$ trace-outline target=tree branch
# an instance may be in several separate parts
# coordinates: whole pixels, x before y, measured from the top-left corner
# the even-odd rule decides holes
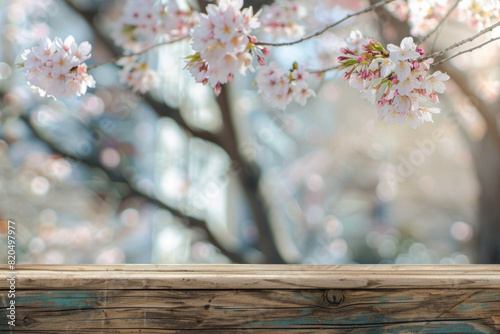
[[[282,257],[277,248],[267,211],[268,209],[264,199],[260,193],[258,185],[260,177],[260,170],[257,165],[249,164],[247,160],[243,158],[238,148],[238,141],[232,116],[227,89],[227,87],[223,85],[221,93],[216,99],[220,107],[223,119],[224,127],[223,132],[226,139],[226,151],[232,160],[240,169],[238,172],[238,177],[243,187],[245,196],[247,200],[253,220],[259,232],[260,246],[262,251],[267,257],[267,263],[277,264],[285,262]]]
[[[491,31],[497,27],[500,26],[500,22],[497,22],[497,23],[490,26],[482,30],[476,34],[465,39],[461,41],[455,43],[446,48],[428,55],[424,57],[420,58],[422,60],[439,57],[445,54],[445,52],[460,46],[468,42],[470,42],[479,37]]]
[[[217,102],[221,111],[224,126],[221,135],[224,145],[221,145],[237,168],[237,175],[242,186],[251,214],[253,220],[258,230],[261,251],[266,255],[266,262],[274,264],[281,263],[285,263],[277,248],[267,211],[267,206],[259,191],[258,186],[260,175],[260,170],[257,165],[250,164],[240,153],[238,147],[238,141],[232,116],[227,87],[223,86],[221,92],[217,98]],[[198,4],[201,12],[205,12],[207,4],[202,0],[198,0]]]
[[[455,82],[465,96],[469,97],[470,102],[476,109],[485,121],[487,129],[486,135],[490,137],[499,151],[500,155],[500,133],[498,128],[497,123],[489,108],[480,98],[476,97],[476,93],[470,84],[470,81],[464,73],[458,70],[450,64],[446,63],[442,65],[443,71],[447,72],[452,80]]]
[[[178,42],[183,40],[190,36],[186,35],[181,37],[167,41],[156,44],[153,45],[141,51],[135,53],[124,55],[118,56],[111,59],[102,63],[96,64],[91,66],[86,69],[90,70],[107,64],[114,63],[124,58],[133,57],[141,55],[150,51],[158,47]]]
[[[159,117],[168,117],[172,119],[182,128],[193,137],[199,138],[221,147],[223,146],[217,135],[211,132],[191,127],[184,119],[181,114],[180,110],[176,108],[172,108],[165,103],[162,103],[157,100],[150,94],[147,94],[142,97]]]
[[[259,42],[255,45],[271,46],[278,47],[295,45],[320,35],[332,28],[342,23],[352,17],[374,10],[387,4],[395,0],[383,0],[362,10],[346,16],[342,19],[334,23],[329,25],[322,29],[312,34],[299,39],[294,41],[281,43],[263,42]]]
[[[461,0],[457,0],[454,5],[450,8],[446,14],[436,26],[427,34],[415,42],[417,45],[423,43],[433,34],[442,26],[454,10],[458,5]]]
[[[466,53],[471,52],[484,46],[495,41],[500,39],[500,37],[495,37],[497,38],[493,38],[483,43],[476,46],[459,52],[455,54],[430,65],[432,67],[437,66],[444,63],[449,60]]]
[[[78,162],[92,168],[98,169],[106,175],[110,181],[125,184],[130,191],[129,196],[137,196],[158,207],[166,210],[183,222],[186,227],[199,228],[203,230],[207,236],[207,240],[220,250],[222,254],[226,256],[232,261],[236,263],[248,263],[245,259],[237,253],[227,250],[216,238],[209,228],[205,221],[186,215],[179,210],[146,193],[139,189],[120,173],[108,169],[101,164],[97,158],[85,158],[63,150],[42,135],[38,129],[32,124],[26,115],[19,116],[37,139],[43,142],[55,153],[64,157]]]

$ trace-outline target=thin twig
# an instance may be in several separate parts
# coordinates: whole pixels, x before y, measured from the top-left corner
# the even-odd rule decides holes
[[[256,43],[257,45],[270,46],[278,47],[295,45],[320,35],[332,28],[340,24],[350,18],[370,11],[394,1],[395,0],[385,0],[377,3],[362,10],[346,16],[342,19],[332,24],[327,26],[321,30],[307,36],[294,41],[281,43],[264,42],[260,42]]]
[[[433,42],[430,49],[429,48],[430,52],[431,53],[435,52],[435,47],[438,40],[443,30],[443,26],[441,26],[438,30],[436,34]]]
[[[422,39],[417,40],[416,44],[422,44],[426,40],[440,28],[458,5],[461,0],[457,0],[454,5],[450,8],[446,14],[441,20],[428,34],[421,38]]]
[[[309,73],[314,74],[323,74],[327,72],[332,70],[336,70],[339,69],[339,65],[336,65],[331,67],[319,70],[307,70]]]
[[[440,65],[441,64],[449,60],[465,53],[471,52],[484,46],[490,43],[500,39],[500,37],[496,37],[489,40],[472,48],[467,49],[459,52],[455,54],[430,65],[431,67]]]
[[[189,34],[188,34],[175,39],[153,45],[139,52],[130,54],[128,55],[124,55],[118,56],[102,63],[93,65],[87,68],[89,69],[86,70],[90,70],[107,64],[114,63],[123,58],[139,56],[155,48],[166,45],[178,42],[183,40],[190,36]]]
[[[482,30],[476,34],[468,38],[458,42],[446,48],[428,55],[424,57],[420,58],[420,60],[423,60],[442,56],[446,52],[450,50],[472,41],[478,37],[486,33],[491,31],[497,27],[500,26],[500,21],[495,24],[490,26],[489,27]]]

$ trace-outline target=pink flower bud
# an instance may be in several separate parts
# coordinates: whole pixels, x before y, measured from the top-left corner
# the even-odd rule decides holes
[[[77,69],[77,73],[80,75],[85,73],[87,72],[87,68],[86,64],[80,64],[82,65],[78,65]]]
[[[420,55],[421,57],[424,56],[425,52],[422,48],[417,48],[416,50]]]
[[[263,47],[265,48],[262,48],[261,52],[262,50],[262,52],[265,56],[269,56],[271,52],[271,50],[267,47]]]
[[[254,44],[258,42],[257,38],[254,36],[249,36],[249,41]]]
[[[362,56],[358,56],[357,59],[358,62],[362,62],[363,60]]]
[[[214,91],[217,96],[219,96],[222,90],[220,82],[218,82],[214,88]]]
[[[414,61],[413,64],[413,68],[416,69],[420,67],[420,65],[418,61]]]
[[[430,100],[434,103],[439,103],[439,101],[438,97],[436,93],[431,93],[429,96]]]
[[[392,83],[395,84],[399,81],[398,80],[396,76],[392,79]]]
[[[265,59],[262,57],[258,55],[257,56],[258,63],[262,66],[264,66],[266,63]]]

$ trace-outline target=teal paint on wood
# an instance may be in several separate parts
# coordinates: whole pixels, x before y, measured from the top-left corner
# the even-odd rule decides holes
[[[469,310],[475,308],[479,306],[479,304],[472,304],[470,305],[460,305],[460,307],[458,307],[462,310]]]
[[[459,321],[453,322],[448,322],[445,321],[437,323],[433,322],[414,324],[405,324],[395,328],[388,330],[384,328],[374,329],[370,328],[369,333],[377,333],[375,334],[384,333],[389,333],[393,334],[406,333],[433,334],[472,334],[476,333],[487,334],[491,334],[495,333],[495,330],[485,329],[480,330],[474,326],[469,324],[463,323]]]
[[[312,310],[305,310],[299,315],[304,316],[306,316],[312,313],[314,311]]]
[[[381,270],[363,266],[307,267],[237,267],[201,267],[190,273],[191,267],[125,266],[114,269],[107,267],[70,267],[46,269],[36,267],[24,273],[21,270],[16,297],[18,329],[33,333],[52,332],[80,332],[86,330],[97,333],[130,333],[129,329],[141,329],[143,333],[158,332],[165,330],[220,333],[246,331],[270,332],[292,330],[313,333],[321,331],[359,333],[500,333],[500,267],[480,267],[476,270],[451,267],[446,270],[415,266],[404,267],[392,266]],[[6,297],[3,293],[0,317],[5,318]],[[9,328],[5,323],[0,323],[0,333]],[[191,284],[178,283],[190,278]]]
[[[34,295],[30,295],[16,294],[16,305],[20,307],[28,305],[32,306],[36,305],[41,308],[60,309],[71,309],[94,308],[96,303],[99,299],[99,296],[94,292],[81,290],[77,291],[49,291]]]
[[[317,296],[311,293],[307,293],[308,292],[304,293],[297,293],[293,294],[293,297],[300,300],[311,301],[317,302]]]
[[[285,318],[273,320],[265,321],[257,321],[246,323],[246,325],[253,326],[257,328],[262,327],[279,327],[288,328],[301,325],[325,325],[320,319],[312,318],[304,318],[294,317],[296,318],[285,317]]]

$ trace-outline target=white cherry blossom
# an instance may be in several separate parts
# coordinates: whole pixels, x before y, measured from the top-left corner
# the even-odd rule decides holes
[[[423,90],[424,88],[429,95],[433,92],[442,93],[444,93],[445,89],[444,81],[447,81],[450,77],[446,74],[441,72],[441,71],[437,71],[431,75],[427,77],[423,84]]]
[[[395,62],[414,58],[418,58],[420,55],[416,50],[416,46],[414,42],[412,37],[405,37],[401,42],[399,47],[393,44],[388,44],[387,49],[390,53],[390,58]]]
[[[131,87],[133,92],[145,93],[152,88],[157,86],[159,82],[159,78],[157,72],[151,69],[147,63],[141,62],[136,59],[136,57],[125,57],[116,63],[123,66],[123,67],[120,73],[120,81],[126,84]]]
[[[198,25],[193,29],[191,46],[196,53],[186,58],[188,62],[187,67],[198,82],[205,84],[209,83],[216,93],[220,92],[221,86],[234,78],[235,73],[245,74],[248,69],[253,70],[252,63],[253,54],[259,52],[268,54],[267,48],[255,46],[257,39],[249,35],[259,24],[251,8],[241,9],[244,1],[238,0],[220,0],[218,6],[211,4],[206,7],[207,14],[202,14]],[[265,62],[261,56],[257,55],[260,63]]]
[[[271,106],[283,110],[293,100],[302,105],[303,107],[306,103],[308,98],[312,96],[316,96],[314,91],[309,88],[307,80],[310,74],[301,66],[295,63],[287,75],[282,69],[278,67],[277,63],[273,61],[267,66],[260,66],[256,78],[256,83],[259,88],[259,92]]]
[[[95,81],[92,76],[87,73],[87,65],[83,62],[91,57],[91,46],[87,41],[77,45],[72,36],[68,36],[64,41],[60,38],[56,37],[54,42],[46,37],[41,40],[38,46],[23,51],[21,55],[22,62],[18,65],[26,71],[26,78],[28,82],[32,87],[36,88],[41,96],[50,96],[56,99],[64,96],[70,98],[76,96],[84,95],[87,91],[87,87],[95,87]]]
[[[355,52],[347,48],[342,51],[343,55],[338,57],[341,68],[345,71],[343,77],[351,86],[360,90],[362,98],[377,106],[379,118],[389,124],[403,124],[406,120],[411,127],[415,128],[426,122],[432,122],[432,113],[439,113],[439,108],[430,108],[425,105],[427,102],[438,103],[437,93],[443,93],[445,89],[443,81],[449,80],[449,76],[438,71],[431,75],[429,71],[432,59],[423,60],[419,59],[424,53],[422,49],[417,49],[411,38],[405,38],[401,43],[400,47],[389,45],[389,53],[377,41],[371,40],[360,48],[362,51]]]

